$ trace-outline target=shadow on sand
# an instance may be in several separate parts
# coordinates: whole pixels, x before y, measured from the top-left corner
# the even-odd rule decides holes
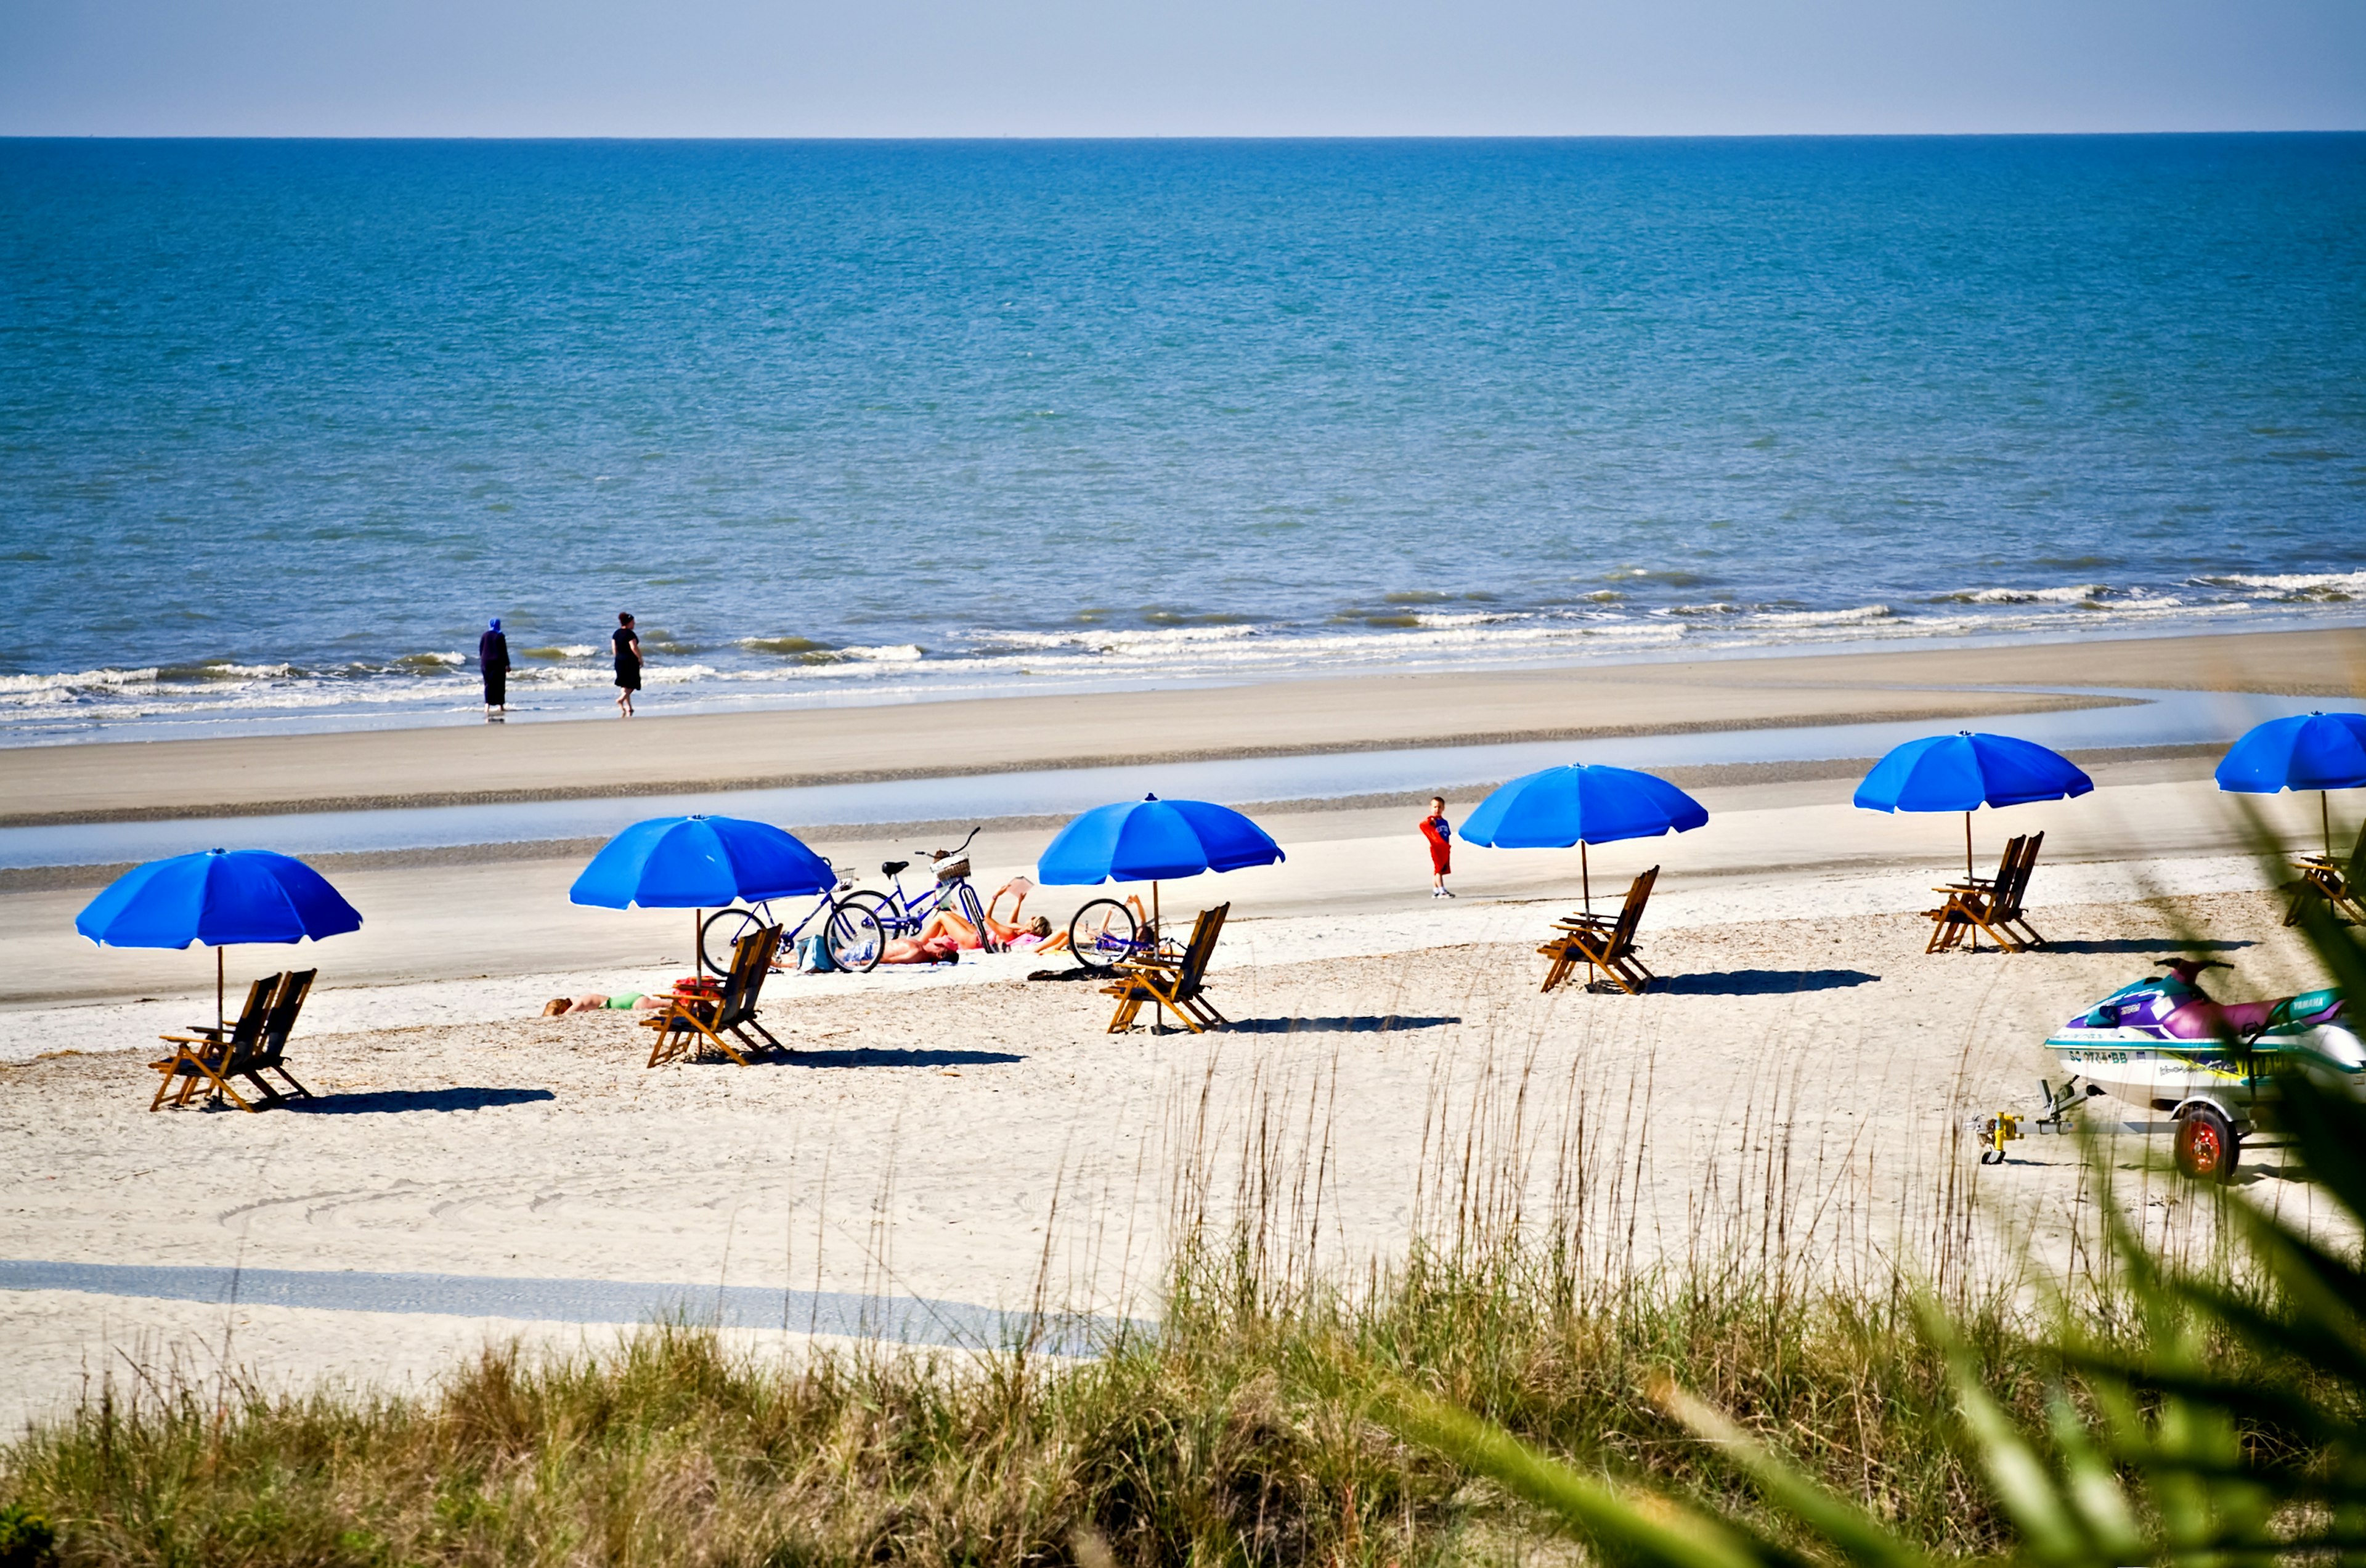
[[[947,1066],[1015,1064],[1027,1059],[1020,1055],[986,1050],[859,1048],[830,1051],[798,1051],[777,1066],[815,1068],[837,1068],[896,1066]]]
[[[1770,970],[1748,969],[1665,976],[1651,988],[1654,992],[1677,995],[1742,996],[1832,990],[1878,982],[1880,976],[1850,969]]]
[[[2256,944],[2248,940],[2208,940],[2187,942],[2169,934],[2153,938],[2090,939],[2048,940],[2040,951],[2052,953],[2094,954],[2124,953],[2168,957],[2189,952],[2214,953],[2237,951]]]
[[[1365,1015],[1285,1019],[1256,1019],[1235,1021],[1229,1025],[1228,1032],[1239,1033],[1387,1032],[1458,1025],[1463,1021],[1458,1016]]]
[[[422,1111],[451,1112],[552,1100],[557,1095],[548,1089],[506,1088],[454,1088],[439,1089],[396,1089],[354,1093],[322,1094],[311,1100],[292,1100],[280,1108],[306,1114],[362,1114]]]

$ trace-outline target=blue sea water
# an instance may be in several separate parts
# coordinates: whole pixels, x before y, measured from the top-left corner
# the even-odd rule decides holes
[[[607,701],[606,630],[629,608],[651,649],[648,711],[1913,639],[2366,619],[2366,135],[1890,140],[933,143],[0,141],[0,742],[459,719],[476,711],[466,654],[489,615],[507,621],[523,716],[580,715]]]

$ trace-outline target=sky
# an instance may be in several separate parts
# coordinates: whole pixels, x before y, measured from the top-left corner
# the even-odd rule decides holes
[[[0,0],[0,135],[918,137],[1800,134],[2366,129],[2366,0]]]

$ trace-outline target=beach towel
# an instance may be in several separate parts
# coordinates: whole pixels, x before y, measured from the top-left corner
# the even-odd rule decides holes
[[[1420,825],[1422,833],[1427,841],[1435,874],[1446,874],[1451,873],[1449,825],[1444,817],[1424,818]]]

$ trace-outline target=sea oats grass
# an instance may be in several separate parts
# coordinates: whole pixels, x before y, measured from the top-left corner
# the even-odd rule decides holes
[[[651,1325],[603,1355],[540,1361],[490,1349],[417,1399],[337,1393],[275,1396],[235,1381],[107,1382],[73,1417],[19,1439],[0,1461],[0,1496],[52,1523],[59,1562],[176,1564],[1064,1562],[1105,1548],[1116,1562],[1425,1562],[1497,1558],[1531,1550],[1526,1509],[1365,1418],[1344,1393],[1343,1368],[1401,1376],[1563,1453],[1728,1506],[1755,1509],[1753,1499],[1653,1397],[1671,1376],[1721,1405],[1830,1485],[1935,1553],[1981,1557],[2005,1549],[2011,1536],[1954,1435],[1945,1360],[1915,1328],[1909,1297],[1801,1292],[1775,1300],[1741,1270],[1645,1275],[1614,1289],[1587,1288],[1509,1239],[1473,1258],[1424,1252],[1350,1291],[1240,1277],[1237,1252],[1188,1258],[1156,1331],[1124,1333],[1094,1360],[844,1348],[783,1360],[694,1325]],[[2060,1369],[2000,1299],[1954,1320],[2010,1409],[2036,1420]]]

